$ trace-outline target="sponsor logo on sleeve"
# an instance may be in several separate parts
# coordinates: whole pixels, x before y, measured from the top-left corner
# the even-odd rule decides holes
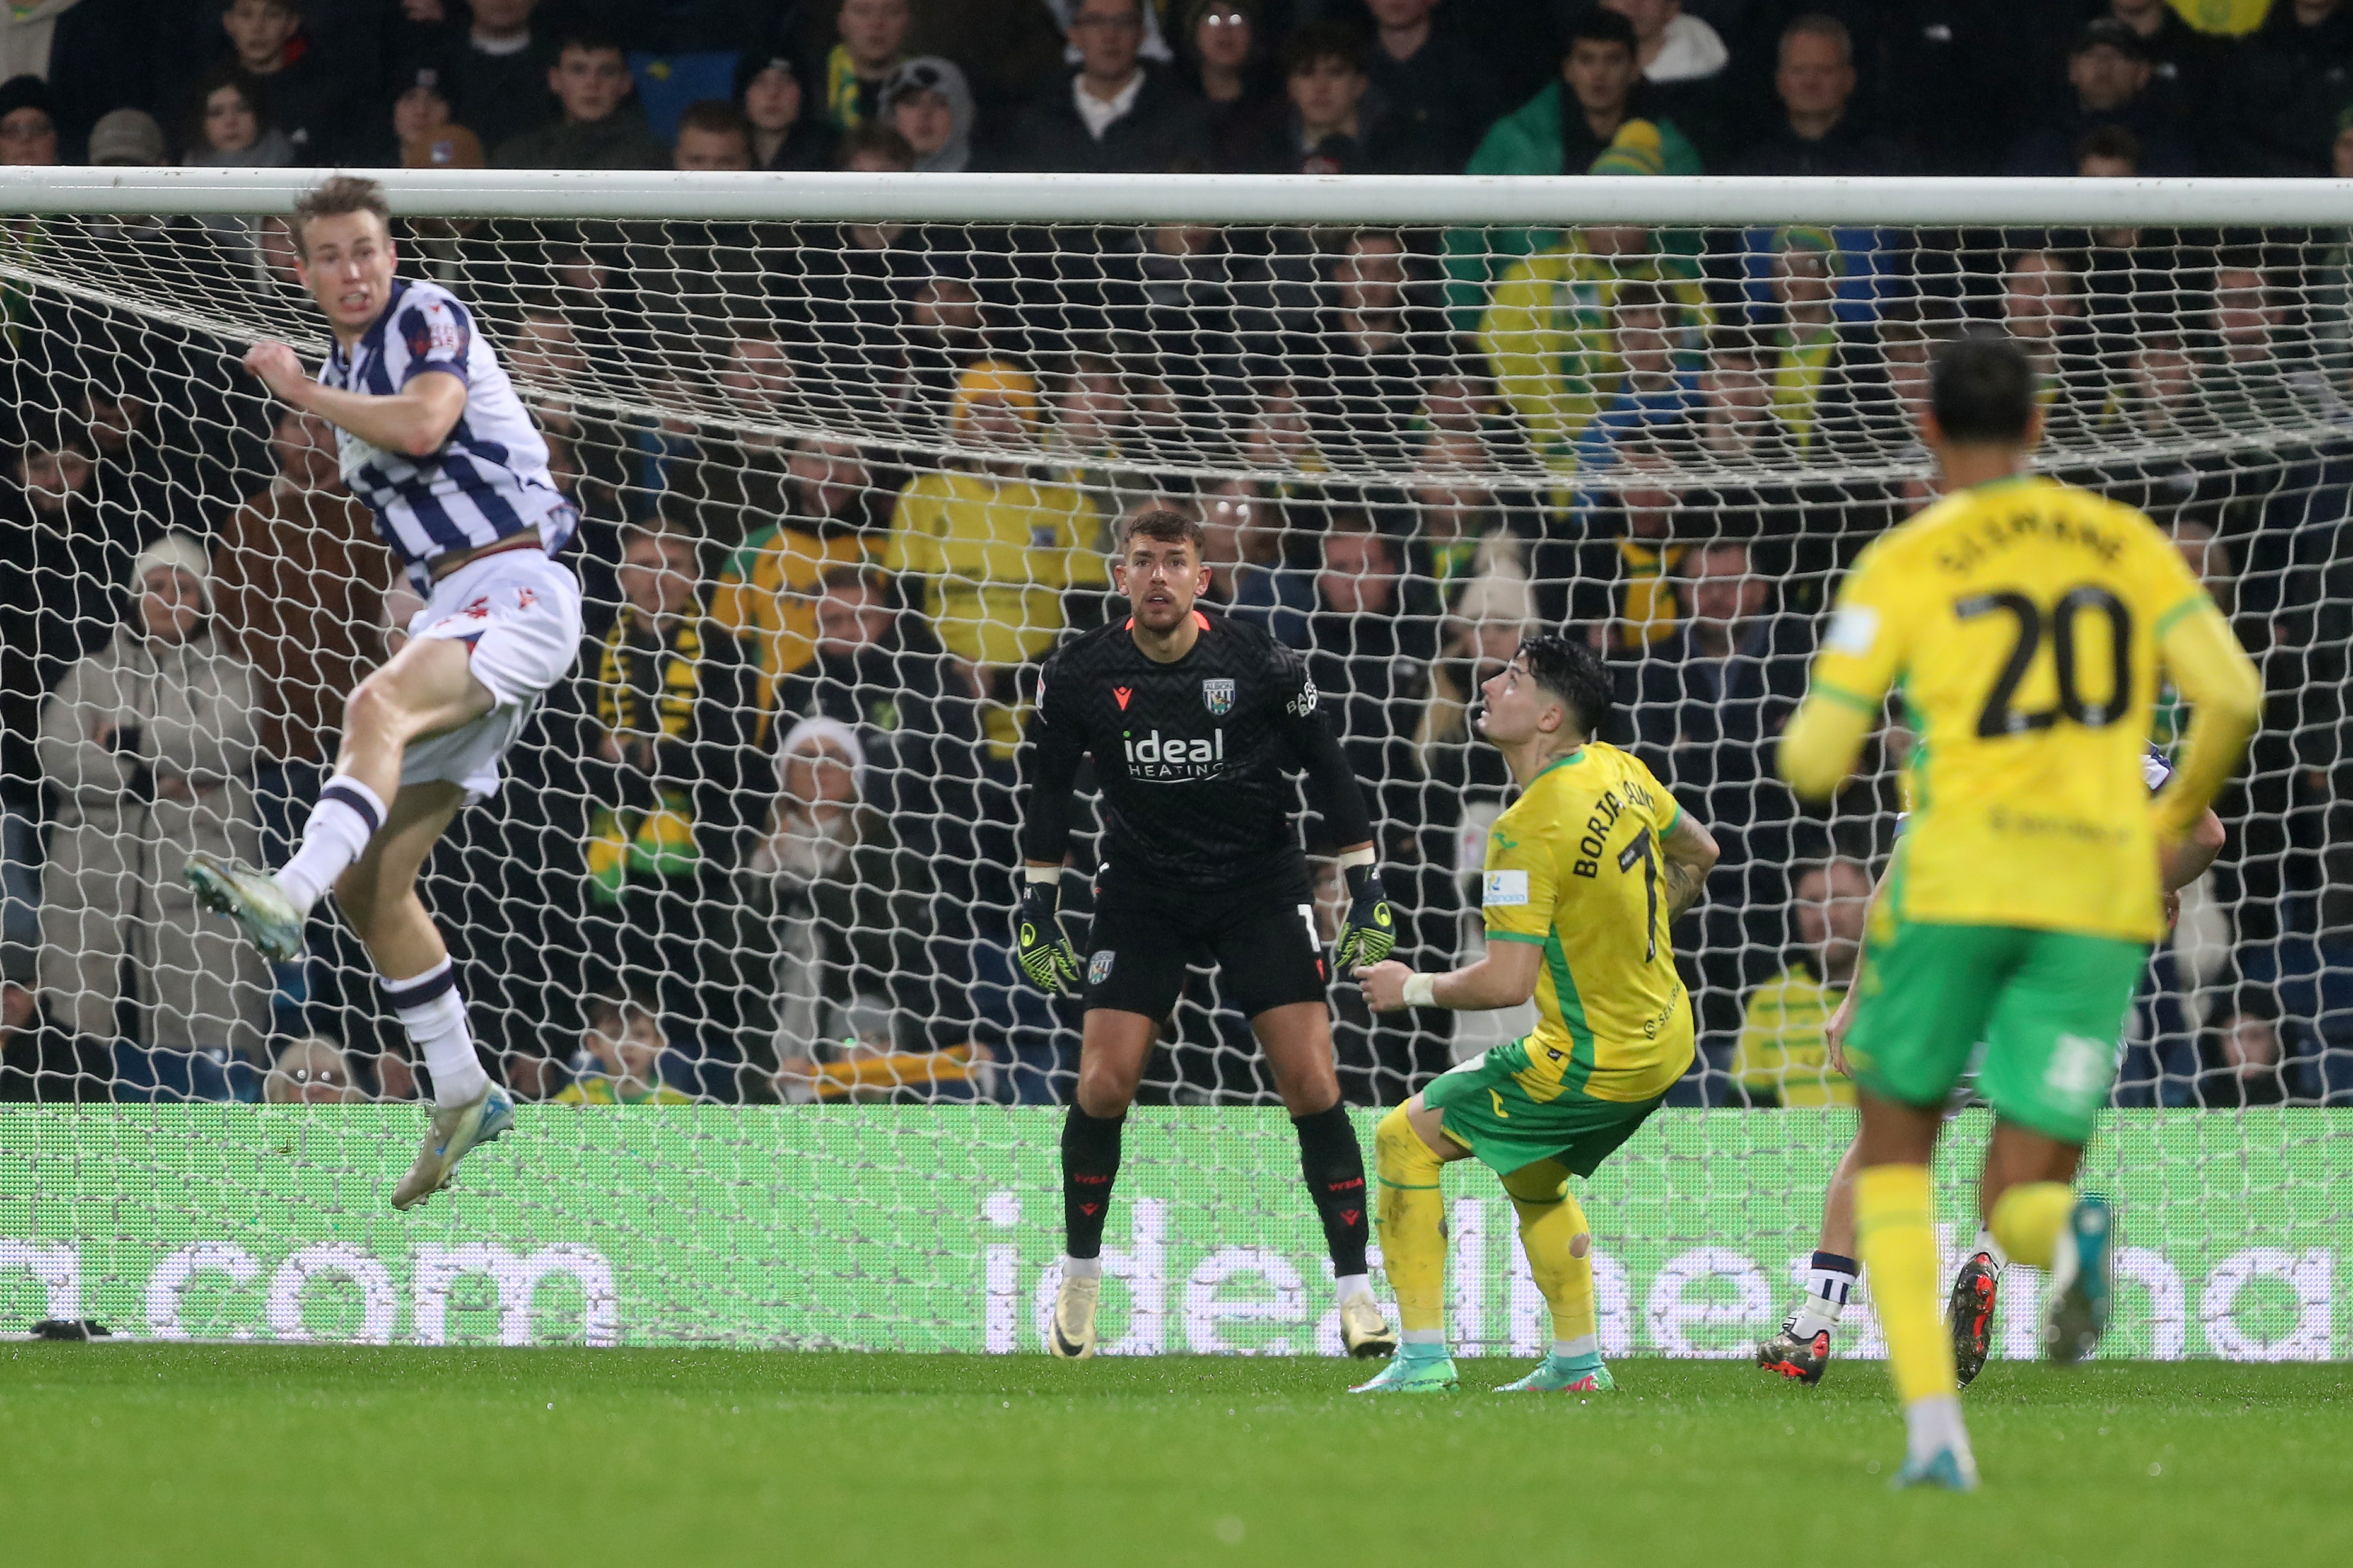
[[[1286,706],[1293,715],[1303,718],[1312,715],[1316,710],[1318,700],[1318,691],[1312,677],[1305,677],[1303,681],[1301,689]]]
[[[1482,908],[1526,906],[1530,901],[1529,875],[1525,869],[1504,869],[1488,872],[1484,878],[1482,903]]]

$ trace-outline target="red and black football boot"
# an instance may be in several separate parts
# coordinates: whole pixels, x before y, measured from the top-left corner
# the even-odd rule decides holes
[[[1831,1360],[1831,1334],[1826,1331],[1819,1331],[1809,1340],[1797,1337],[1788,1324],[1771,1339],[1759,1345],[1755,1357],[1757,1365],[1810,1386],[1820,1383]]]
[[[1960,1268],[1952,1289],[1947,1314],[1958,1386],[1965,1389],[1983,1369],[1989,1353],[1991,1333],[2000,1284],[2000,1269],[1989,1253],[1980,1251],[1972,1255]]]

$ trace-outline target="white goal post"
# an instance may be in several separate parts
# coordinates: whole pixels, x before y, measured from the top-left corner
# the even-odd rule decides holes
[[[380,170],[405,259],[463,300],[549,436],[592,614],[576,675],[534,718],[500,795],[461,819],[427,879],[491,1068],[533,1104],[416,1237],[381,1214],[379,1178],[414,1135],[416,1076],[350,936],[322,920],[306,962],[269,970],[168,894],[188,847],[280,857],[329,760],[343,690],[401,637],[410,600],[336,476],[332,432],[275,406],[237,361],[261,336],[322,355],[325,326],[295,280],[282,218],[328,170],[0,168],[0,968],[31,1009],[0,1037],[1,1105],[0,1329],[63,1304],[171,1335],[1030,1349],[1057,1226],[1050,1112],[1074,1081],[1077,1015],[1022,987],[1006,952],[1024,725],[1056,639],[1108,615],[1105,542],[1139,506],[1187,508],[1210,529],[1217,599],[1306,653],[1373,806],[1410,959],[1431,969],[1479,952],[1478,849],[1509,784],[1470,719],[1478,679],[1527,632],[1563,628],[1605,650],[1620,682],[1620,734],[1721,836],[1727,859],[1678,933],[1703,1048],[1672,1110],[1607,1168],[1593,1195],[1607,1349],[1729,1354],[1776,1314],[1850,1121],[1819,1040],[1898,809],[1899,725],[1828,816],[1799,811],[1770,767],[1828,597],[1859,549],[1930,493],[1912,426],[1934,343],[1966,330],[2010,332],[2045,376],[2048,472],[2143,506],[2176,536],[2263,668],[2266,728],[2221,809],[2232,840],[2158,952],[2122,1047],[2116,1113],[2087,1168],[2126,1198],[2128,1352],[2276,1358],[2348,1354],[2329,1307],[2346,1254],[2328,1216],[2353,1129],[2353,181],[696,174]],[[1314,1352],[1337,1345],[1290,1141],[1245,1027],[1197,974],[1151,1071],[1110,1234],[1119,1348]],[[1525,1026],[1520,1016],[1375,1020],[1345,985],[1332,992],[1345,1092],[1368,1110]],[[1466,1187],[1455,1211],[1458,1339],[1500,1350],[1535,1344],[1542,1313],[1493,1193]],[[204,616],[153,647],[137,619],[158,566],[200,575]],[[1302,801],[1326,941],[1338,879]]]

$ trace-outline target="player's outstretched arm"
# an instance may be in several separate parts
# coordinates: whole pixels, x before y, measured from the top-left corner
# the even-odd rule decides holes
[[[2154,804],[2160,835],[2166,841],[2187,837],[2237,767],[2260,719],[2263,696],[2261,678],[2227,621],[2210,601],[2200,599],[2159,633],[2159,646],[2165,667],[2191,709],[2191,720],[2172,776]]]
[[[389,395],[353,393],[322,385],[309,377],[290,347],[267,339],[255,344],[245,356],[244,365],[282,400],[301,410],[319,416],[349,434],[381,449],[421,458],[440,449],[466,410],[468,384],[455,371],[433,367],[414,375],[406,387]]]
[[[1419,974],[1403,963],[1391,961],[1355,969],[1352,975],[1359,982],[1369,1007],[1377,1013],[1396,1012],[1410,1006],[1440,1006],[1451,1010],[1481,1011],[1525,1005],[1535,994],[1543,959],[1543,947],[1535,942],[1491,937],[1485,957],[1468,966],[1439,975]]]

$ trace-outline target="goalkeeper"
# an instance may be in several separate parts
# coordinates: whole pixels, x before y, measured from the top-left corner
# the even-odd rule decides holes
[[[1484,683],[1481,731],[1502,752],[1521,795],[1490,830],[1482,899],[1490,946],[1477,964],[1441,975],[1419,974],[1396,962],[1354,971],[1376,1012],[1417,1005],[1489,1010],[1536,1001],[1536,1029],[1445,1073],[1380,1123],[1377,1142],[1383,1264],[1397,1292],[1405,1344],[1391,1364],[1356,1393],[1437,1392],[1457,1385],[1441,1317],[1445,1250],[1440,1174],[1442,1163],[1474,1156],[1497,1173],[1516,1210],[1530,1271],[1552,1310],[1554,1347],[1534,1372],[1497,1392],[1603,1392],[1614,1385],[1599,1356],[1589,1226],[1567,1178],[1587,1177],[1652,1113],[1694,1058],[1693,1011],[1672,950],[1671,923],[1695,900],[1719,853],[1715,842],[1637,758],[1595,739],[1612,710],[1612,678],[1597,653],[1555,636],[1526,639],[1508,667]]]
[[[1215,962],[1227,995],[1250,1019],[1299,1137],[1303,1173],[1332,1252],[1345,1346],[1356,1357],[1390,1354],[1397,1343],[1369,1289],[1363,1158],[1339,1094],[1325,996],[1328,978],[1305,864],[1290,816],[1292,773],[1304,766],[1313,797],[1337,841],[1354,901],[1335,955],[1343,968],[1378,962],[1394,947],[1395,921],[1375,869],[1371,826],[1356,780],[1323,716],[1303,658],[1255,626],[1195,608],[1209,580],[1200,523],[1165,509],[1140,513],[1125,523],[1117,571],[1132,616],[1075,638],[1047,660],[1030,735],[1035,744],[1024,834],[1025,886],[1016,922],[1017,962],[1041,990],[1085,995],[1079,1085],[1060,1138],[1068,1258],[1050,1332],[1052,1353],[1071,1360],[1093,1354],[1103,1226],[1119,1163],[1122,1122],[1190,964]],[[1082,970],[1057,913],[1060,879],[1071,832],[1071,790],[1082,754],[1093,756],[1107,829],[1088,958]]]

